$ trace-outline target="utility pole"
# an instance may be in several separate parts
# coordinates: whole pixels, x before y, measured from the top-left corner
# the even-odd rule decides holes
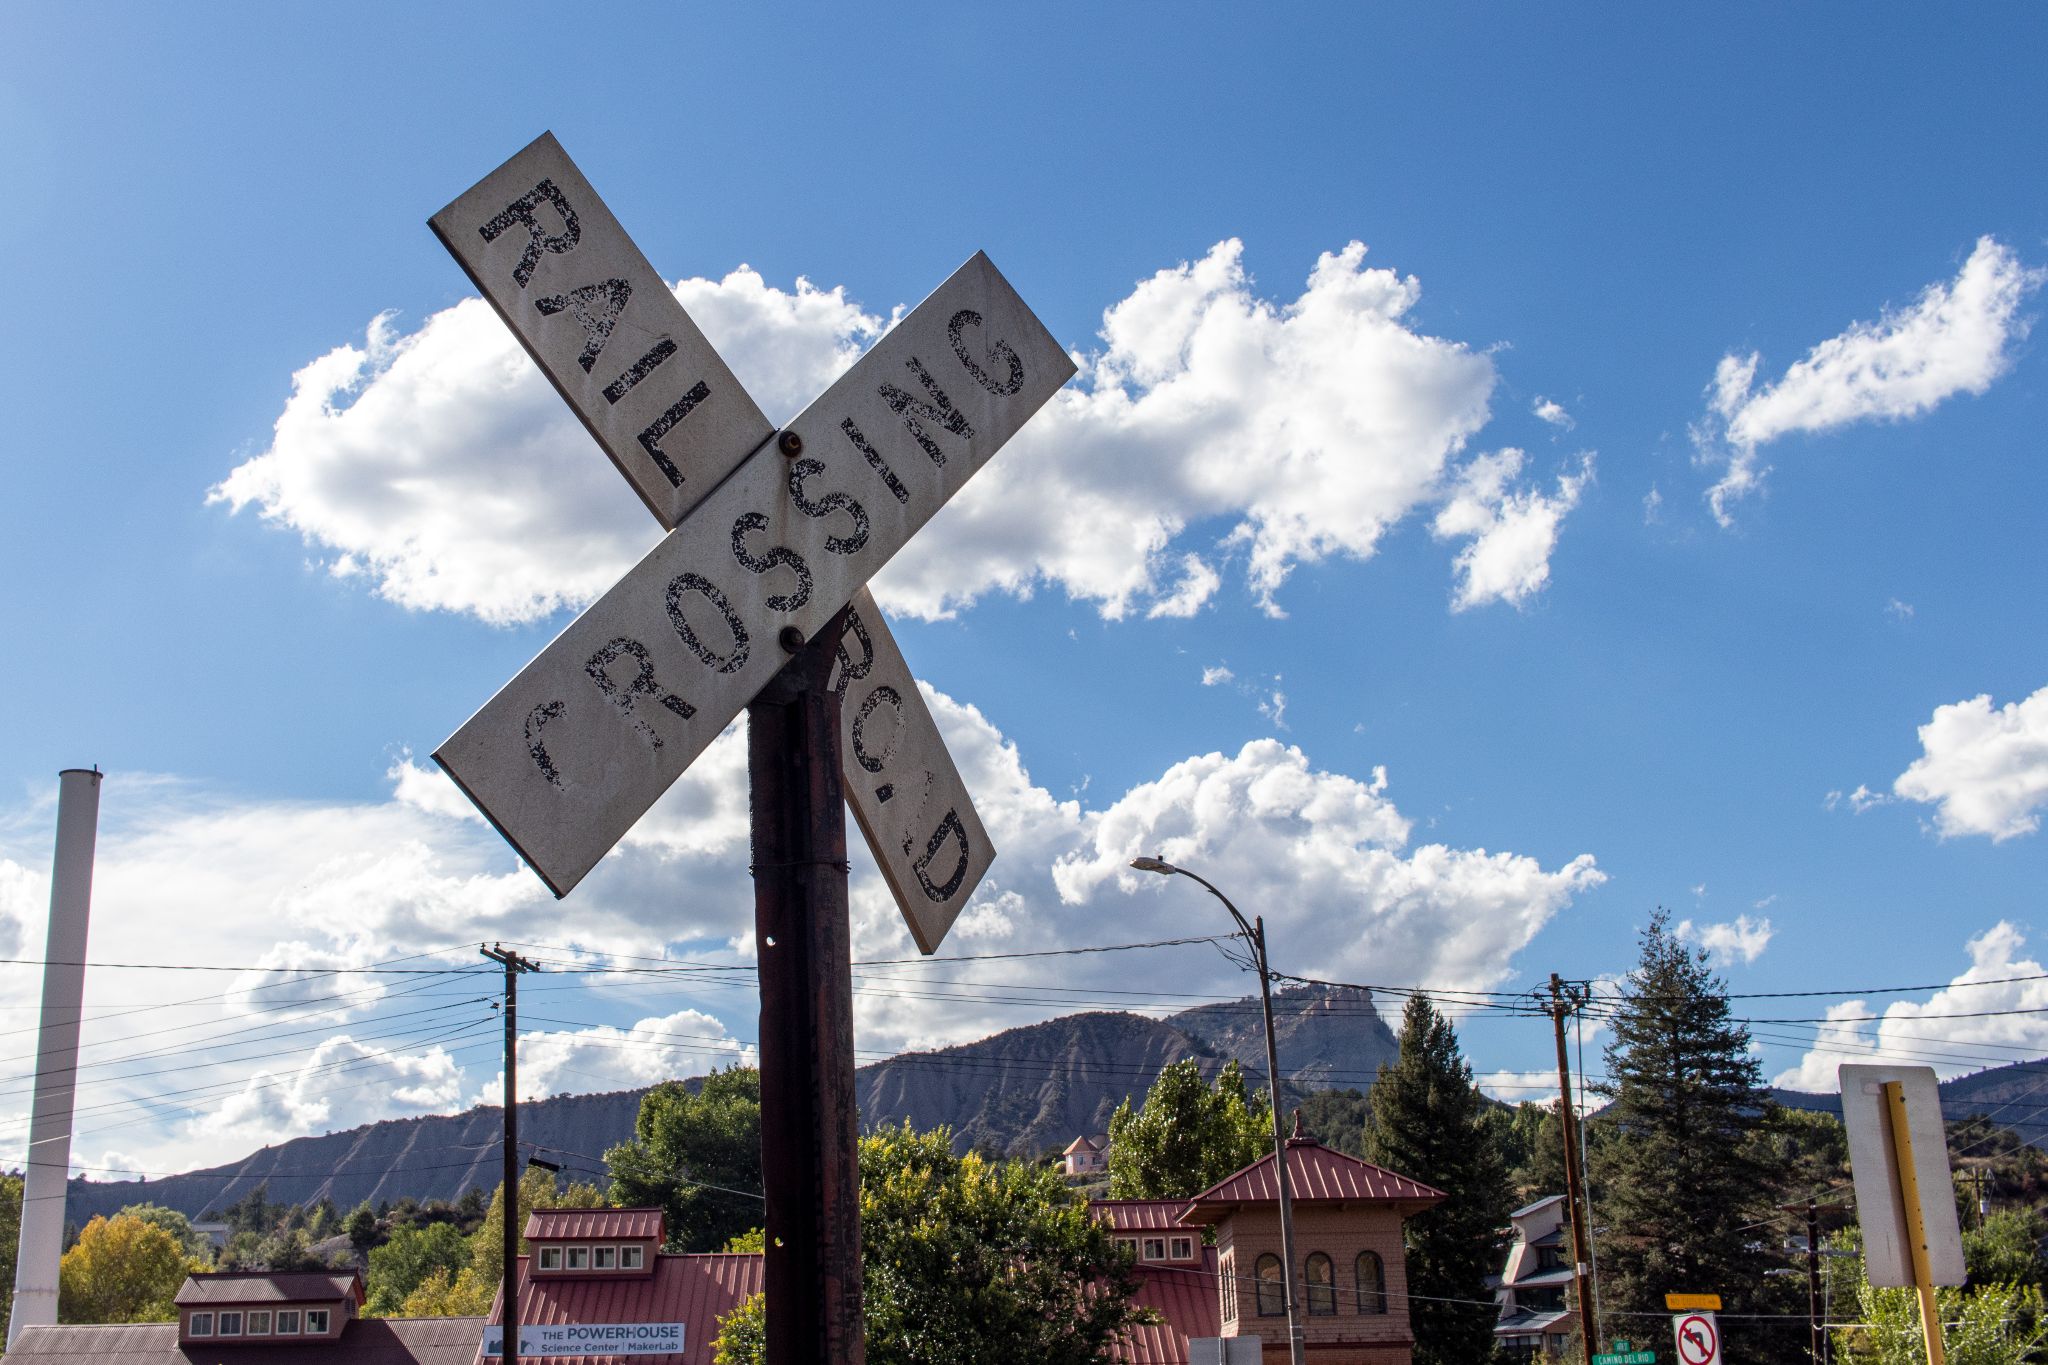
[[[1581,1185],[1576,1119],[1571,1097],[1569,1064],[1564,1027],[1566,1017],[1583,1002],[1567,997],[1561,978],[1552,972],[1549,983],[1559,1073],[1561,1126],[1564,1139],[1567,1194],[1575,1264],[1575,1280],[1584,1356],[1589,1364],[1597,1348],[1596,1327],[1593,1315],[1590,1278],[1589,1227],[1590,1210]]]
[[[1809,1294],[1810,1348],[1813,1365],[1822,1365],[1825,1347],[1821,1316],[1820,1253],[1818,1223],[1818,1203],[1810,1196],[1806,1202],[1807,1273]]]
[[[479,950],[482,956],[500,963],[504,970],[504,1068],[502,1205],[503,1209],[502,1358],[505,1365],[519,1365],[519,1315],[517,1273],[517,1247],[521,1230],[518,1219],[520,1168],[517,1156],[516,985],[520,973],[539,970],[538,964],[496,944]]]

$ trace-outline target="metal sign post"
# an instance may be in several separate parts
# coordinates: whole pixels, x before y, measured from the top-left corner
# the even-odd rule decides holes
[[[1899,1194],[1907,1225],[1907,1242],[1921,1314],[1928,1365],[1944,1365],[1945,1353],[1929,1248],[1928,1224],[1916,1168],[1913,1137],[1908,1114],[1904,1083],[1895,1080],[1882,1083],[1883,1099],[1899,1185]],[[1952,1212],[1952,1197],[1944,1197]],[[1945,1187],[1940,1196],[1948,1196]]]
[[[934,724],[863,585],[1075,371],[1072,362],[984,255],[975,255],[781,431],[772,428],[551,135],[544,135],[432,219],[434,229],[670,534],[434,753],[437,761],[558,897],[569,893],[740,710],[747,708],[757,931],[762,987],[761,1038],[770,1362],[863,1359],[843,799],[851,803],[922,952],[933,952],[994,855]]]

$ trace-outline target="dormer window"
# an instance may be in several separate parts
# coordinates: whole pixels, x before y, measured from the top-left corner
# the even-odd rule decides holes
[[[296,1335],[300,1333],[302,1315],[300,1310],[279,1310],[276,1316],[276,1331],[278,1335]]]
[[[325,1335],[330,1331],[330,1310],[322,1309],[306,1310],[306,1325],[305,1330],[306,1334]]]
[[[563,1251],[561,1247],[540,1247],[538,1265],[540,1270],[547,1271],[557,1271],[562,1268],[563,1260]]]
[[[210,1312],[196,1312],[191,1315],[190,1322],[189,1335],[197,1337],[214,1335],[214,1314]]]
[[[1142,1259],[1146,1261],[1162,1261],[1166,1259],[1166,1240],[1161,1237],[1144,1237],[1142,1244]]]
[[[1172,1260],[1183,1261],[1194,1259],[1193,1239],[1189,1237],[1177,1237],[1171,1238],[1170,1251]]]
[[[585,1270],[589,1269],[589,1261],[590,1249],[586,1246],[573,1246],[566,1249],[566,1268],[571,1271]]]
[[[243,1314],[235,1311],[229,1311],[219,1314],[219,1334],[223,1336],[240,1336],[243,1332]]]
[[[621,1248],[620,1254],[621,1258],[620,1263],[622,1269],[631,1270],[638,1270],[643,1268],[644,1260],[644,1251],[642,1247],[637,1245],[628,1245]]]
[[[617,1268],[617,1248],[612,1246],[598,1246],[593,1249],[592,1268],[596,1270],[612,1270]]]

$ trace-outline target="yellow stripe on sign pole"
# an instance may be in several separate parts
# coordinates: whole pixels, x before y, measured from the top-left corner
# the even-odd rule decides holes
[[[1690,1293],[1667,1293],[1665,1297],[1668,1310],[1673,1312],[1690,1311],[1702,1311],[1719,1312],[1722,1307],[1720,1296],[1716,1294]]]
[[[1945,1351],[1931,1267],[1925,1214],[1915,1164],[1903,1083],[1891,1080],[1882,1086],[1886,1112],[1890,1125],[1900,1197],[1907,1218],[1908,1248],[1920,1305],[1927,1360],[1933,1365],[1945,1365]]]

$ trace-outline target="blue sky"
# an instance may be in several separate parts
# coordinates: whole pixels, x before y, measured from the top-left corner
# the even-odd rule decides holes
[[[1499,989],[1621,972],[1658,904],[1718,950],[1736,991],[1834,991],[1756,1016],[1865,1015],[1873,988],[2034,974],[2048,773],[2039,339],[2048,220],[2035,128],[2048,18],[2037,9],[1488,7],[627,7],[567,24],[548,7],[11,7],[0,19],[1,230],[15,323],[0,334],[8,496],[0,504],[10,737],[0,791],[0,948],[40,955],[56,770],[105,768],[96,960],[351,968],[485,938],[732,963],[749,954],[742,762],[718,745],[607,865],[558,908],[423,757],[655,539],[652,522],[480,304],[424,220],[544,129],[552,128],[772,417],[789,414],[973,250],[987,250],[1083,372],[876,583],[998,841],[999,863],[947,950],[979,954],[1172,937],[1221,927],[1195,889],[1119,875],[1130,853],[1163,848],[1268,917],[1281,968],[1355,981]],[[95,1025],[102,1060],[134,1055],[136,1028],[178,1025],[208,1089],[163,1100],[164,1080],[111,1064],[77,1159],[103,1169],[171,1169],[285,1135],[470,1101],[495,1083],[488,1033],[365,1038],[406,1005],[371,989],[342,1009],[272,975],[217,981],[103,971],[93,999],[162,1010]],[[1173,1007],[1249,989],[1213,952],[1197,949],[897,968],[863,984],[861,1048],[952,1042],[1084,1004]],[[753,1000],[740,986],[591,977],[537,1044],[532,1075],[555,1090],[606,1088],[700,1065],[753,1037]],[[2048,1015],[1938,1016],[2048,1006],[2039,981],[1903,995],[1886,1038],[1954,1070],[2048,1052]],[[1770,1025],[1766,1070],[1816,1081],[1874,1031]],[[1541,1069],[1541,1023],[1475,1017],[1465,1039],[1481,1071]],[[910,955],[877,879],[856,874],[856,955]],[[34,972],[0,972],[5,1019],[30,1019]],[[427,992],[456,1027],[477,984],[450,978]]]

